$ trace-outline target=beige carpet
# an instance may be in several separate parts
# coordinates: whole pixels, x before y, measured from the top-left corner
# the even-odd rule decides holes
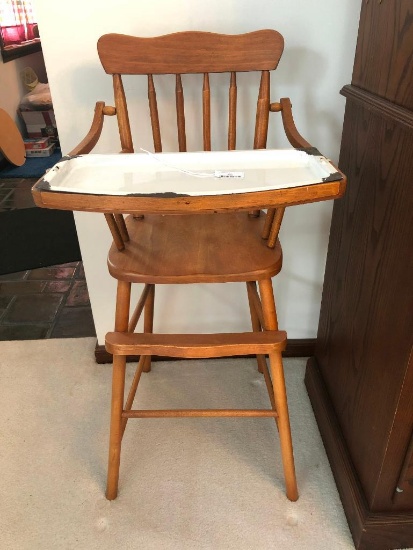
[[[0,390],[1,413],[0,452],[1,491],[0,510],[0,549],[65,549],[222,550],[273,549],[342,550],[354,547],[303,383],[305,360],[285,360],[300,499],[295,503],[288,502],[284,494],[278,441],[274,421],[270,419],[174,419],[130,420],[124,439],[119,498],[109,503],[104,496],[109,414],[110,367],[94,364],[94,338],[1,343]],[[143,376],[139,401],[141,407],[232,407],[249,408],[268,405],[265,385],[252,360],[223,359],[210,362],[156,363],[152,372]]]

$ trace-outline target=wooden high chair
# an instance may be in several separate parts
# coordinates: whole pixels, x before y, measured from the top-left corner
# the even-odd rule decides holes
[[[106,349],[113,354],[113,376],[107,499],[114,499],[117,495],[122,435],[129,418],[178,417],[275,417],[279,434],[287,497],[294,502],[298,497],[281,352],[286,347],[286,332],[279,332],[271,278],[281,270],[282,254],[278,233],[286,206],[338,197],[344,192],[345,180],[338,172],[334,177],[315,185],[284,189],[222,195],[190,196],[171,193],[163,195],[93,196],[87,194],[53,193],[44,187],[33,190],[38,206],[104,212],[113,237],[108,259],[109,272],[118,282],[116,305],[115,331],[106,336]],[[179,152],[186,151],[184,97],[181,74],[203,73],[202,103],[203,109],[203,142],[205,151],[211,150],[210,73],[229,73],[228,150],[235,150],[237,91],[236,73],[240,71],[257,71],[261,73],[256,114],[254,149],[265,149],[270,112],[280,112],[287,137],[294,148],[310,149],[310,144],[300,136],[294,125],[289,98],[270,104],[270,71],[276,68],[283,50],[283,37],[275,30],[263,30],[241,35],[224,35],[202,32],[184,32],[152,38],[143,38],[114,34],[103,35],[98,42],[98,53],[105,71],[113,77],[115,108],[98,101],[91,130],[71,155],[88,154],[98,141],[105,116],[117,115],[122,153],[134,153],[122,75],[147,75],[149,107],[155,153],[162,152],[162,146],[155,87],[156,74],[174,74]],[[186,358],[205,358],[229,356],[255,355],[267,386],[271,407],[265,410],[146,410],[132,409],[141,373],[150,371],[152,355]],[[153,334],[155,284],[188,284],[200,283],[246,283],[253,332],[217,334]],[[140,355],[140,360],[126,401],[124,400],[125,364],[128,355]],[[144,283],[143,292],[134,312],[130,314],[131,283]],[[142,312],[144,316],[144,334],[134,332]],[[269,355],[269,370],[265,358]],[[131,214],[124,220],[123,213]]]

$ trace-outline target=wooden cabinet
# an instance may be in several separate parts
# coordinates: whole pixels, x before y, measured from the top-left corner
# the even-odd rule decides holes
[[[409,0],[363,0],[352,83],[342,89],[346,104],[339,168],[349,177],[346,195],[334,205],[320,319],[315,354],[307,363],[306,384],[356,546],[363,550],[413,547],[413,2]]]
[[[411,0],[363,0],[360,19],[358,40],[353,72],[352,85],[370,92],[389,101],[394,104],[413,110],[413,63],[412,52],[413,30],[413,8]]]

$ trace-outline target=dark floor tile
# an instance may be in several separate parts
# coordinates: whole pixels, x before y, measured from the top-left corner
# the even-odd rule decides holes
[[[0,190],[0,201],[3,201],[10,197],[14,192],[14,190],[8,187],[1,187]]]
[[[37,180],[36,178],[33,178],[29,179],[13,180],[16,182],[13,187],[14,187],[14,189],[24,190],[29,193],[31,194],[31,190],[34,184],[35,184]]]
[[[46,337],[50,327],[46,325],[40,325],[34,324],[32,325],[0,325],[0,341],[21,340],[34,340],[47,338]]]
[[[85,274],[83,262],[79,262],[79,264],[76,271],[75,276],[78,279],[85,279]]]
[[[15,189],[11,195],[3,202],[0,205],[0,206],[5,208],[6,204],[13,208],[18,209],[34,208],[36,206],[31,194],[31,193],[23,189]]]
[[[58,281],[47,281],[44,288],[43,293],[64,293],[68,292],[71,286],[71,281],[69,280],[60,280]]]
[[[67,298],[66,302],[66,306],[85,306],[89,305],[89,297],[86,282],[81,280],[76,280],[73,285]]]
[[[0,296],[0,319],[2,318],[10,303],[13,298],[13,296]]]
[[[91,309],[88,307],[64,307],[61,311],[50,336],[52,338],[77,337],[83,337],[96,336],[96,334]]]
[[[32,270],[28,276],[28,280],[43,280],[66,279],[71,279],[73,276],[76,268],[72,266],[68,267],[62,266],[54,266],[52,267],[48,267]]]
[[[0,296],[0,309],[6,309],[13,298],[13,296]]]
[[[95,336],[95,332],[82,262],[75,261],[70,263],[16,273],[0,275],[0,340],[28,340],[32,339]],[[12,178],[0,179],[0,212],[34,207],[31,190],[37,179]],[[70,307],[63,307],[65,299],[69,300]]]
[[[13,200],[6,200],[1,202],[0,203],[0,212],[8,212],[16,210],[15,204]]]
[[[0,275],[0,282],[5,281],[11,281],[24,280],[26,276],[28,273],[28,271],[20,271],[22,272],[18,272],[9,274]]]
[[[82,263],[79,261],[74,261],[76,262],[71,262],[59,265],[61,266],[59,267],[72,267],[76,268]]]
[[[2,185],[6,187],[8,186],[13,188],[17,185],[24,185],[26,181],[28,186],[32,181],[37,181],[32,179],[34,178],[27,179],[23,178],[3,178],[0,180]]]
[[[33,294],[35,295],[17,296],[9,308],[3,319],[3,323],[21,323],[34,322],[49,323],[54,320],[64,295],[58,294]]]
[[[7,282],[0,282],[0,296],[13,295],[21,295],[36,294],[42,292],[46,284],[45,282],[41,281],[25,281]]]

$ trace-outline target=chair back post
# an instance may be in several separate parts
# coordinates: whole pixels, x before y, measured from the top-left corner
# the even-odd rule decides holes
[[[186,142],[185,111],[184,106],[184,95],[181,76],[180,74],[176,74],[176,85],[175,89],[176,99],[177,122],[178,140],[179,151],[184,153],[187,149]]]
[[[266,146],[267,138],[270,107],[270,75],[269,71],[262,71],[258,98],[257,102],[256,119],[254,142],[254,149],[264,149]]]
[[[160,127],[156,94],[154,82],[152,74],[148,74],[148,96],[150,116],[152,131],[154,145],[154,149],[156,153],[162,152],[162,145]]]
[[[235,150],[236,146],[236,121],[237,99],[237,94],[236,73],[232,70],[230,79],[229,98],[229,111],[228,134],[228,150]]]
[[[210,102],[210,93],[209,74],[204,72],[202,95],[203,117],[203,141],[204,151],[211,151],[211,125]]]
[[[266,148],[268,129],[270,102],[270,74],[268,70],[262,71],[261,76],[260,85],[257,103],[255,131],[254,138],[254,149],[262,149]],[[259,210],[254,210],[248,213],[252,217],[257,217],[261,214]]]
[[[115,104],[122,151],[123,152],[133,153],[134,152],[130,127],[127,105],[122,79],[120,74],[113,74],[113,83]]]

